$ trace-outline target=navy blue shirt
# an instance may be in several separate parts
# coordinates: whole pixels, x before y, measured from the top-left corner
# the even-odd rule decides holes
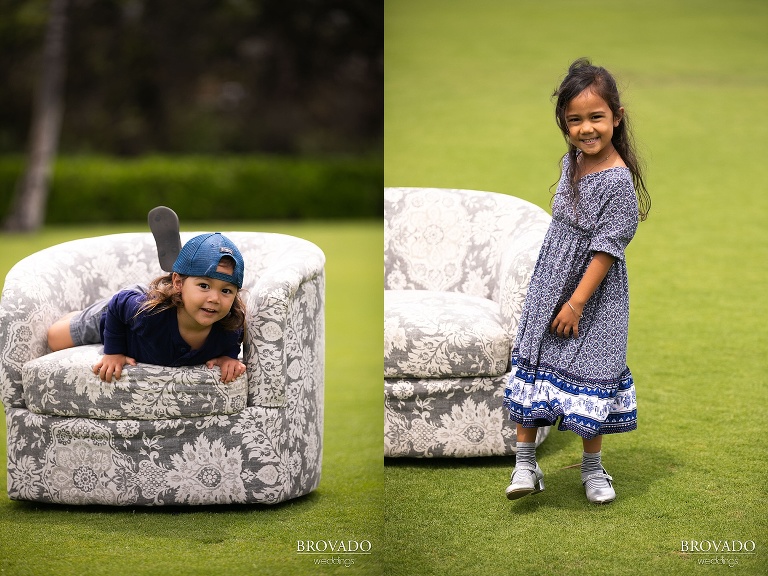
[[[142,312],[137,317],[137,311],[146,299],[146,295],[132,290],[123,290],[114,295],[102,315],[100,326],[102,342],[104,343],[104,354],[123,354],[134,359],[138,362],[164,366],[186,366],[199,365],[220,356],[227,356],[237,359],[239,354],[242,330],[228,331],[221,327],[218,322],[212,325],[211,330],[202,347],[194,350],[184,341],[179,332],[176,307],[171,308],[158,313]]]

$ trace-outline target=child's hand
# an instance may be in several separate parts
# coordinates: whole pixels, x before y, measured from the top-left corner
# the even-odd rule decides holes
[[[227,383],[231,382],[241,375],[246,372],[246,366],[240,361],[227,356],[222,356],[208,361],[205,365],[209,368],[213,368],[215,366],[219,366],[221,371],[221,380],[223,383]]]
[[[567,303],[561,307],[559,312],[553,321],[550,328],[550,332],[561,337],[578,337],[578,327],[579,321],[583,312],[583,308],[575,304],[573,308]]]
[[[103,382],[111,381],[114,375],[115,380],[119,380],[121,376],[123,366],[127,364],[135,366],[137,362],[133,359],[122,354],[109,354],[103,356],[100,362],[93,366],[93,372],[98,375]]]

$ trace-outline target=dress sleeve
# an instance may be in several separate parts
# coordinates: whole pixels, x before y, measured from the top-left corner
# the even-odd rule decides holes
[[[129,290],[123,290],[114,295],[108,303],[103,336],[104,354],[126,354],[128,349],[128,333],[132,322],[144,298],[142,294]]]
[[[590,252],[605,252],[620,260],[624,260],[624,251],[634,235],[638,224],[638,205],[633,186],[630,180],[624,178],[611,180],[607,183],[608,187],[605,193],[605,201],[600,211],[590,244]]]

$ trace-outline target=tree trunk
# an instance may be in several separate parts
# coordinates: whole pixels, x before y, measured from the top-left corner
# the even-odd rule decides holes
[[[5,230],[29,232],[39,229],[44,221],[51,167],[57,152],[63,106],[63,86],[66,64],[66,54],[67,0],[51,0],[44,47],[41,76],[34,104],[27,164],[24,174],[17,183],[11,210],[5,222]]]

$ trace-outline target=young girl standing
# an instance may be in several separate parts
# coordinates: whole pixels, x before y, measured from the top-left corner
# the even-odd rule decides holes
[[[535,458],[536,427],[559,423],[559,430],[572,430],[583,438],[581,477],[589,502],[606,504],[616,498],[612,480],[601,463],[602,435],[636,429],[636,398],[632,376],[626,364],[629,307],[627,271],[623,252],[635,233],[639,219],[646,219],[650,204],[625,113],[614,78],[605,68],[593,66],[586,58],[575,61],[553,96],[556,100],[556,120],[569,146],[562,163],[562,172],[553,201],[551,224],[544,240],[530,284],[512,354],[513,374],[506,387],[504,404],[517,424],[517,459],[506,494],[511,500],[544,490],[543,474]]]

